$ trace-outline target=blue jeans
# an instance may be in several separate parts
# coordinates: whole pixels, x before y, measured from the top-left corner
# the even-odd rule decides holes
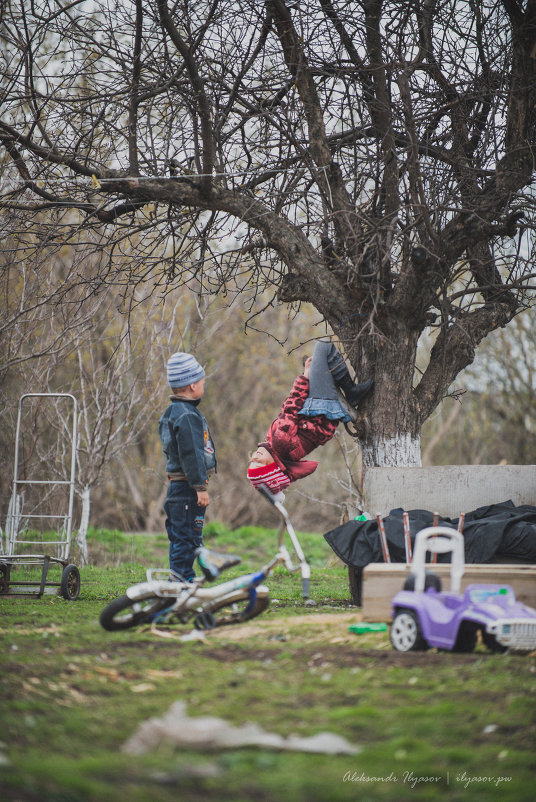
[[[164,504],[164,510],[167,516],[165,523],[169,541],[169,560],[171,570],[181,575],[186,581],[195,577],[193,566],[195,558],[195,549],[202,545],[202,537],[205,509],[197,504],[197,492],[185,481],[170,481],[166,500]]]

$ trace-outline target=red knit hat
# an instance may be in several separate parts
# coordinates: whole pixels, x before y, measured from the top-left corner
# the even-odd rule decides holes
[[[253,468],[248,467],[247,476],[254,488],[258,488],[260,484],[265,484],[273,494],[280,492],[287,488],[290,483],[290,479],[278,466],[274,461],[269,464]]]

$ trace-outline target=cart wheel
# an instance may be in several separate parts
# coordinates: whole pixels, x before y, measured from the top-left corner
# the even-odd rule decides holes
[[[9,584],[9,572],[7,566],[4,564],[0,564],[0,594],[5,594],[8,592]]]
[[[402,652],[422,650],[426,650],[428,646],[422,636],[419,623],[416,615],[411,609],[402,608],[397,611],[391,625],[390,636],[391,642],[395,649]]]
[[[60,591],[63,598],[67,600],[75,600],[78,598],[80,591],[80,575],[79,570],[75,564],[68,564],[63,570],[62,574]]]

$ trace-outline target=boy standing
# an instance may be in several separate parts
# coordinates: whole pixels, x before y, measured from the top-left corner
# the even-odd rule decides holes
[[[171,402],[159,420],[159,434],[163,451],[167,459],[166,468],[169,484],[164,510],[166,514],[166,529],[170,543],[169,550],[170,569],[189,582],[195,575],[193,568],[196,548],[202,546],[202,533],[205,511],[209,503],[208,483],[210,475],[216,471],[215,450],[205,418],[197,408],[204,393],[205,371],[192,355],[184,352],[177,352],[170,357],[167,364],[167,378],[172,391]]]

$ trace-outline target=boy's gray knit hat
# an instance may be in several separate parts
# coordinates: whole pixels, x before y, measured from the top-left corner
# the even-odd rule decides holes
[[[204,370],[192,354],[181,352],[177,352],[169,358],[167,365],[167,376],[169,384],[171,388],[178,388],[187,386],[200,380],[206,375]]]

